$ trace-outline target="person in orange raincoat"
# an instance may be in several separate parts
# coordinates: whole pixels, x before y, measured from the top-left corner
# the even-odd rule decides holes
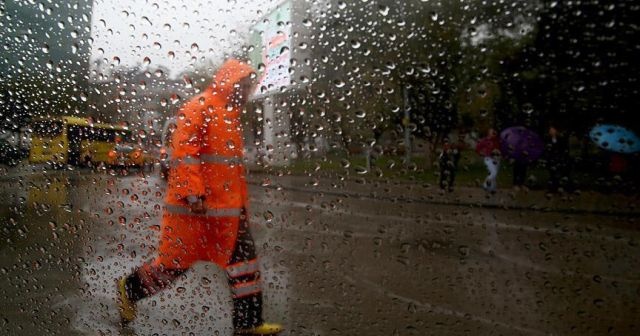
[[[135,303],[164,289],[174,280],[198,261],[207,261],[215,263],[226,270],[228,281],[233,297],[233,324],[237,334],[264,335],[275,334],[282,330],[281,326],[264,322],[262,318],[262,297],[259,268],[253,240],[249,232],[247,222],[247,190],[243,160],[243,144],[240,117],[241,106],[246,102],[252,88],[251,81],[253,69],[245,63],[231,58],[224,63],[215,75],[212,86],[203,93],[192,98],[179,111],[177,117],[177,127],[172,136],[171,162],[157,257],[118,282],[120,313],[124,323],[132,321],[136,315]]]

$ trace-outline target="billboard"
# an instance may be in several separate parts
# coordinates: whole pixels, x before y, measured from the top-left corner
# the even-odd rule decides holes
[[[291,82],[289,70],[292,51],[291,46],[292,42],[291,5],[291,1],[285,1],[273,10],[251,29],[252,36],[251,41],[254,49],[250,56],[253,63],[258,69],[258,83],[254,97],[257,98],[278,92],[284,87],[288,87]]]

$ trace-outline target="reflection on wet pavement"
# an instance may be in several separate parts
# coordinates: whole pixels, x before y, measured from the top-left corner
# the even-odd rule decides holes
[[[608,225],[626,219],[547,213],[527,213],[433,205],[342,197],[313,192],[280,190],[251,186],[251,226],[261,254],[267,319],[284,322],[290,335],[366,335],[481,334],[531,335],[580,333],[593,335],[612,330],[622,335],[632,332],[638,311],[638,232]],[[169,289],[139,303],[140,317],[125,331],[118,324],[115,280],[154,256],[164,188],[162,180],[142,175],[114,176],[83,171],[57,172],[1,179],[2,264],[3,330],[10,335],[32,334],[91,335],[208,334],[231,335],[230,300],[224,273],[212,264],[199,263]]]

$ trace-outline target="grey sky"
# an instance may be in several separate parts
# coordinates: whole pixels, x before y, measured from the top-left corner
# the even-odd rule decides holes
[[[92,20],[92,35],[93,39],[92,60],[104,59],[110,64],[118,62],[113,59],[119,59],[121,65],[134,66],[138,64],[143,65],[145,58],[150,58],[150,67],[161,65],[169,67],[172,76],[202,62],[217,61],[223,53],[235,50],[240,43],[244,42],[244,36],[253,23],[278,4],[282,0],[243,0],[235,1],[213,0],[131,0],[124,2],[117,0],[94,0]]]

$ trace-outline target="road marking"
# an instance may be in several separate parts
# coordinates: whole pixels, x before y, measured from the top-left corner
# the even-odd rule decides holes
[[[420,308],[432,311],[439,314],[454,316],[462,319],[475,321],[493,326],[497,325],[505,328],[536,335],[545,335],[546,333],[539,330],[529,328],[516,325],[511,325],[506,323],[467,313],[439,306],[426,302],[422,302],[411,298],[405,297],[388,290],[377,284],[368,280],[359,278],[357,281],[349,275],[343,275],[344,279],[353,284],[363,283],[372,290],[377,293],[403,302],[412,304]]]
[[[627,283],[633,284],[640,283],[640,279],[630,279],[600,274],[596,274],[580,273],[564,269],[559,269],[550,267],[546,268],[542,267],[538,264],[533,263],[522,259],[495,252],[491,254],[487,251],[483,251],[479,251],[483,254],[494,257],[506,262],[525,268],[531,269],[540,273],[553,273],[564,277],[571,276],[580,277],[590,281],[593,281],[594,276],[598,276],[602,279],[612,282]]]
[[[638,211],[614,211],[591,209],[559,208],[552,209],[533,205],[509,205],[497,203],[484,203],[480,202],[464,201],[460,199],[454,200],[440,200],[431,198],[427,196],[416,198],[401,196],[397,197],[354,192],[344,190],[340,191],[321,189],[311,189],[302,187],[277,185],[272,185],[262,186],[256,181],[249,180],[248,184],[255,186],[260,186],[264,188],[312,194],[321,194],[342,197],[348,197],[353,199],[398,202],[406,202],[420,204],[429,204],[453,207],[470,207],[476,209],[494,209],[499,210],[536,212],[547,213],[563,213],[589,215],[628,217],[634,218],[638,216]]]
[[[497,221],[493,223],[486,223],[470,222],[475,226],[487,226],[487,228],[495,227],[499,229],[539,233],[544,234],[551,233],[559,235],[566,235],[576,237],[582,237],[586,236],[594,239],[598,237],[607,241],[626,244],[625,240],[619,239],[606,235],[572,232],[566,232],[560,229],[550,228],[537,228],[529,226],[509,224]],[[541,267],[540,265],[524,261],[520,258],[516,258],[494,252],[489,254],[488,246],[477,250],[485,256],[492,256],[509,263],[525,268],[531,269],[537,272],[558,274],[564,276],[578,276],[587,279],[591,279],[597,274],[580,274],[570,271],[547,267]],[[280,228],[287,231],[294,231],[312,235],[320,234],[341,237],[346,237],[345,231],[335,230],[315,230],[289,226]],[[342,210],[338,210],[339,213],[357,217],[365,217],[370,220],[373,220],[390,217],[394,220],[414,223],[416,221],[409,218],[404,218],[396,216],[367,216],[357,213],[349,213]],[[295,201],[280,206],[289,206],[306,208],[308,205],[325,213],[335,212],[335,210],[329,210],[314,204],[310,204]],[[624,283],[635,283],[640,282],[640,280],[619,278],[605,275],[600,275],[602,279]],[[359,232],[353,232],[348,235],[357,238],[373,238],[380,235],[375,233]],[[468,224],[452,220],[438,220],[437,224],[460,225]],[[259,203],[266,204],[265,202],[257,201]]]
[[[453,225],[470,224],[477,227],[487,227],[494,226],[500,229],[548,234],[562,235],[574,237],[589,237],[593,239],[599,238],[606,241],[624,244],[628,244],[627,240],[604,234],[596,233],[588,233],[571,231],[555,228],[548,228],[535,227],[528,225],[509,224],[504,222],[496,221],[489,222],[469,221],[462,222],[457,220],[452,220],[445,219],[441,220],[431,220],[438,224]],[[370,215],[357,212],[340,209],[327,209],[315,204],[296,201],[291,201],[284,204],[273,204],[264,200],[251,198],[251,202],[262,204],[272,207],[292,207],[305,208],[310,207],[313,209],[319,210],[326,214],[338,214],[368,219],[369,221],[378,220],[388,220],[392,221],[416,223],[419,221],[416,218],[391,215]]]
[[[373,238],[377,236],[376,234],[368,233],[353,232],[347,233],[348,230],[342,231],[326,229],[320,230],[312,230],[296,227],[282,227],[279,229],[286,231],[293,231],[306,234],[313,235],[311,236],[320,234],[340,237],[345,238],[351,237],[360,238]]]

